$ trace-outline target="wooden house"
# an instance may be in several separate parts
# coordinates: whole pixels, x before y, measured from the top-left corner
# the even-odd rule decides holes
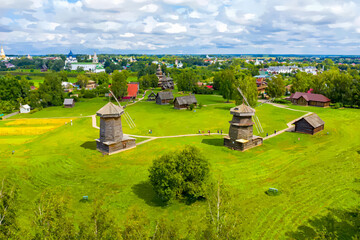
[[[68,99],[64,99],[64,103],[63,104],[65,108],[73,108],[75,104],[75,103],[74,99],[70,98],[66,98]]]
[[[288,100],[292,102],[292,103],[296,105],[311,106],[325,107],[329,107],[331,100],[321,94],[305,93],[301,92],[298,92],[294,93],[289,97],[285,99]]]
[[[153,92],[151,92],[148,96],[147,101],[156,101],[156,94]]]
[[[324,129],[324,121],[315,113],[308,116],[304,117],[299,120],[295,122],[294,121],[295,127],[295,132],[305,133],[308,134],[312,134],[312,135]]]
[[[97,86],[95,81],[91,80],[89,80],[85,88],[85,89],[90,90],[95,89]]]
[[[169,104],[174,98],[172,92],[168,91],[164,91],[166,92],[161,92],[157,93],[156,98],[156,104],[162,105]]]
[[[187,109],[192,104],[196,105],[197,103],[197,99],[196,101],[195,95],[187,95],[189,96],[184,96],[175,98],[174,103],[174,108],[177,109]]]
[[[126,96],[121,99],[135,100],[139,91],[139,83],[131,83],[127,84],[128,87],[127,92],[128,92],[127,96]]]

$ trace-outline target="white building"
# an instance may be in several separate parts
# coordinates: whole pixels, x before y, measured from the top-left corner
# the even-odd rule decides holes
[[[69,88],[70,86],[74,87],[74,84],[73,84],[69,82],[62,82],[61,84],[63,88]]]
[[[304,72],[314,74],[312,75],[317,75],[318,70],[317,69],[316,67],[312,66],[307,66],[309,67],[304,67],[300,70]]]
[[[68,63],[72,64],[73,63],[77,63],[77,59],[75,55],[73,54],[71,50],[70,50],[69,54],[68,54],[66,59],[65,61],[65,65]]]
[[[105,72],[105,70],[103,66],[101,64],[81,62],[77,62],[79,63],[72,63],[71,66],[71,70],[74,71],[78,70],[78,68],[82,68],[84,71],[88,71],[96,73]]]
[[[29,113],[30,111],[30,106],[26,104],[27,105],[20,105],[20,113]]]
[[[94,52],[94,54],[93,59],[92,59],[94,64],[97,64],[98,62],[98,58],[96,52]]]
[[[7,60],[7,58],[4,51],[3,47],[1,46],[0,56],[0,60]]]

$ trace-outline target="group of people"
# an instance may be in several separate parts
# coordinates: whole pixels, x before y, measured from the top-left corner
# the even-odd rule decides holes
[[[217,133],[222,135],[223,134],[223,130],[221,129],[222,130],[217,130]],[[204,131],[201,132],[201,130],[199,130],[198,133],[199,134],[203,133],[204,135]],[[210,136],[211,132],[209,129],[207,132]]]

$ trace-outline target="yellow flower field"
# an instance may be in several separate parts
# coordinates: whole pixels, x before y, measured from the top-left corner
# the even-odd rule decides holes
[[[69,124],[72,119],[68,118],[63,118],[59,119],[27,119],[11,120],[5,121],[0,124],[0,136],[10,136],[31,135],[39,135],[52,130],[68,123]]]

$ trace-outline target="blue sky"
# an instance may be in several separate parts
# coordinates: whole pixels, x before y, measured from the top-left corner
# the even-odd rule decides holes
[[[33,54],[66,53],[71,49],[76,53],[135,53],[154,54],[158,53],[183,54],[301,54],[360,54],[360,1],[327,0],[188,0],[58,0],[0,0],[0,43],[8,54]]]

